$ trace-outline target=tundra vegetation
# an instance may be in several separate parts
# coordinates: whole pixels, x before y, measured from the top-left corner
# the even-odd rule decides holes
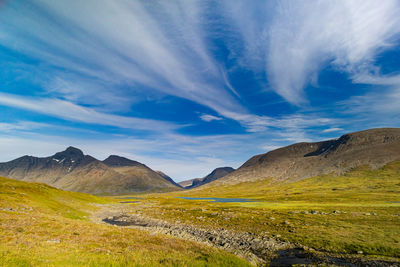
[[[145,231],[95,224],[90,219],[90,215],[100,207],[115,202],[108,199],[97,197],[87,194],[62,191],[43,184],[22,182],[0,177],[0,266],[249,266],[246,261],[226,252],[192,242],[170,237],[158,235],[151,235]]]
[[[150,217],[164,219],[172,222],[178,220],[182,223],[194,225],[205,228],[222,228],[240,232],[248,232],[263,236],[267,235],[283,241],[304,245],[311,251],[361,257],[374,257],[383,258],[387,257],[400,258],[400,161],[390,163],[379,169],[373,171],[365,165],[339,176],[327,175],[314,177],[294,182],[277,181],[273,179],[242,183],[234,185],[201,187],[194,190],[173,193],[144,195],[142,200],[138,203],[133,204],[137,212],[145,214]],[[256,200],[255,202],[242,202],[234,203],[214,202],[207,200],[186,200],[178,197],[210,197],[233,198],[248,198]]]
[[[211,184],[191,190],[165,193],[124,196],[97,197],[88,194],[63,191],[43,184],[22,182],[0,177],[0,261],[2,265],[35,266],[221,266],[244,266],[252,264],[230,253],[199,243],[124,227],[93,223],[90,217],[101,208],[118,206],[128,208],[129,212],[146,217],[203,229],[219,230],[223,228],[233,233],[250,233],[254,236],[267,236],[280,241],[302,246],[310,254],[382,260],[400,263],[400,161],[390,163],[379,169],[373,170],[366,166],[356,168],[342,175],[323,175],[293,182],[268,179],[231,185]],[[209,197],[254,199],[254,202],[213,202],[209,200],[188,200],[179,197]],[[276,255],[272,254],[267,256],[272,260]],[[135,199],[120,199],[131,197]]]

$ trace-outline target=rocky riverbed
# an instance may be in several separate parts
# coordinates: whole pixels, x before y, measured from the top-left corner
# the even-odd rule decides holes
[[[130,208],[112,205],[102,209],[91,218],[98,223],[105,223],[116,226],[133,228],[147,231],[153,234],[162,234],[193,241],[201,243],[225,250],[238,256],[244,258],[254,265],[263,266],[290,266],[294,265],[313,266],[400,266],[399,263],[382,260],[375,260],[349,255],[331,255],[327,253],[317,252],[300,245],[278,240],[268,236],[257,236],[251,233],[235,232],[223,228],[209,229],[204,229],[180,223],[173,223],[157,219],[147,217],[141,214],[134,213]]]
[[[255,264],[262,264],[266,262],[266,258],[270,258],[273,257],[273,252],[280,250],[292,248],[293,246],[284,242],[275,240],[269,237],[258,237],[250,233],[234,233],[223,228],[211,230],[196,228],[192,226],[181,224],[173,224],[159,220],[146,218],[141,215],[129,214],[119,214],[121,215],[111,216],[102,220],[106,223],[121,226],[129,226],[143,229],[152,232],[150,233],[165,234],[184,239],[208,244],[209,245],[220,248],[244,258]]]

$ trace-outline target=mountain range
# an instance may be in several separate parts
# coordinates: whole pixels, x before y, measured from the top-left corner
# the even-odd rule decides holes
[[[221,178],[235,171],[235,169],[231,167],[222,167],[214,169],[210,174],[202,178],[197,178],[179,182],[179,186],[180,185],[186,189],[188,189],[198,187],[206,184]]]
[[[239,183],[267,179],[273,182],[285,181],[289,182],[320,175],[329,174],[339,175],[359,166],[366,165],[373,169],[379,168],[392,161],[400,160],[400,128],[377,128],[343,135],[339,138],[325,141],[309,143],[298,143],[274,150],[267,153],[254,156],[247,161],[239,168],[235,171],[209,184],[214,186]]]
[[[82,151],[73,147],[68,147],[65,151],[57,153],[52,156],[40,158],[31,156],[24,156],[14,160],[0,164],[0,175],[19,180],[41,182],[66,190],[97,194],[118,195],[141,192],[159,192],[179,190],[183,188],[189,189],[206,186],[215,186],[240,183],[266,179],[270,182],[293,181],[325,174],[342,174],[358,166],[367,165],[373,169],[379,168],[388,163],[400,159],[400,128],[379,128],[346,134],[337,139],[310,143],[298,143],[284,147],[252,157],[236,170],[230,167],[217,168],[204,177],[176,183],[167,175],[160,171],[155,171],[139,162],[115,155],[111,155],[103,161],[98,160],[90,155],[84,155]]]
[[[79,149],[72,147],[68,147],[65,151],[54,154],[53,156],[40,158],[31,156],[24,156],[14,160],[0,164],[0,175],[18,180],[40,182],[66,190],[96,194],[117,195],[139,192],[154,191],[171,191],[181,189],[171,179],[164,174],[162,175],[151,169],[142,163],[118,156],[112,155],[103,161],[98,160],[90,155],[86,155]]]

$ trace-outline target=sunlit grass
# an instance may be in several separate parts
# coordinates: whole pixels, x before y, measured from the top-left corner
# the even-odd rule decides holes
[[[20,182],[0,177],[0,266],[248,266],[247,262],[232,255],[209,247],[186,241],[159,235],[152,235],[142,231],[92,223],[89,219],[91,212],[96,209],[96,205],[116,202],[110,198],[101,198],[86,194],[67,192],[41,184]]]
[[[284,240],[305,245],[320,251],[355,254],[360,251],[367,255],[400,257],[400,202],[400,184],[400,162],[395,162],[377,170],[371,170],[367,167],[361,167],[341,176],[327,175],[315,177],[291,183],[271,180],[258,181],[230,186],[211,186],[183,192],[158,195],[147,195],[136,207],[139,211],[155,217],[197,225],[203,227],[219,227],[234,230],[272,236]],[[261,202],[220,203],[179,199],[179,196],[205,197],[251,198]]]

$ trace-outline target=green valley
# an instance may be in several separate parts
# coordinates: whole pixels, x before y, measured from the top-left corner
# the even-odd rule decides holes
[[[174,266],[178,265],[195,266],[244,266],[248,265],[245,261],[225,252],[194,243],[164,236],[152,236],[145,232],[136,230],[96,224],[90,221],[90,215],[101,206],[114,203],[115,202],[87,194],[62,191],[43,184],[21,182],[5,178],[0,178],[0,266]]]
[[[270,180],[224,186],[202,188],[183,192],[142,196],[142,201],[134,205],[137,212],[141,212],[151,217],[155,217],[173,221],[177,220],[189,224],[194,224],[200,227],[223,228],[243,232],[250,232],[256,235],[267,235],[287,242],[304,245],[313,253],[336,253],[343,257],[358,257],[369,255],[366,257],[400,257],[400,162],[393,162],[377,170],[371,170],[367,167],[360,167],[340,176],[327,175],[314,177],[291,183]],[[256,202],[221,203],[204,200],[187,200],[179,198],[187,196],[194,197],[251,198]]]

